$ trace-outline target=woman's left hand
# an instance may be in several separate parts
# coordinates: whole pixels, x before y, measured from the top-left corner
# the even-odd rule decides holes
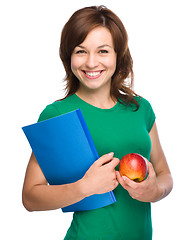
[[[148,174],[147,178],[144,181],[140,182],[139,183],[129,179],[128,177],[123,176],[122,177],[118,171],[116,173],[118,182],[122,185],[123,188],[127,190],[132,198],[143,202],[154,202],[161,198],[162,194],[163,194],[162,190],[157,182],[157,179],[156,174],[153,167],[151,163],[147,160],[148,166]]]

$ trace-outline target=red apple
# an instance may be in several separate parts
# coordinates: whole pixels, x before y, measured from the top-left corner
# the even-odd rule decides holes
[[[146,161],[144,157],[139,154],[135,153],[129,153],[131,154],[127,154],[121,158],[119,165],[119,171],[121,176],[125,176],[136,182],[140,182],[144,180],[147,174],[148,170],[148,166]]]

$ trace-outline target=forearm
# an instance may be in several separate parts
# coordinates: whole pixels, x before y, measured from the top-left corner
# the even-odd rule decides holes
[[[52,210],[65,207],[75,203],[81,200],[86,197],[86,193],[83,190],[83,184],[81,180],[78,181],[74,183],[62,185],[35,185],[29,190],[24,192],[23,195],[23,203],[25,207],[28,211],[37,211]]]
[[[157,176],[158,189],[157,189],[155,197],[152,202],[155,202],[159,201],[167,196],[171,191],[173,187],[173,182],[171,174],[169,173],[170,174],[165,174]]]
[[[23,204],[27,210],[32,211],[36,211],[51,210],[65,207],[80,201],[86,197],[90,196],[94,194],[99,194],[111,191],[117,187],[118,183],[116,180],[115,168],[119,163],[119,159],[113,157],[113,153],[109,153],[111,154],[106,154],[101,157],[89,168],[84,177],[76,182],[68,184],[60,185],[47,185],[47,182],[33,154],[32,155],[28,165],[24,183],[23,188]]]

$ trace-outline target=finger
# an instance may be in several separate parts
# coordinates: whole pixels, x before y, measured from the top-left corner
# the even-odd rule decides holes
[[[98,166],[102,166],[102,165],[107,163],[111,161],[113,157],[114,153],[112,152],[108,154],[106,154],[104,155],[97,160],[96,163]]]
[[[117,170],[116,173],[116,174],[118,182],[122,185],[122,187],[128,191],[130,190],[128,185],[126,183],[123,178]]]
[[[116,176],[118,181],[122,186],[124,183],[124,181],[119,172],[120,171],[116,171]]]
[[[125,176],[122,176],[123,181],[127,184],[125,185],[132,186],[134,183],[134,181]]]
[[[118,158],[114,158],[108,163],[108,167],[109,166],[113,169],[119,164],[120,160]]]
[[[127,186],[131,189],[136,189],[141,186],[139,185],[142,183],[138,183],[125,176],[122,176],[122,178],[126,186]]]
[[[148,161],[148,177],[146,178],[148,178],[156,176],[155,170],[154,169],[152,163]]]
[[[144,156],[144,158],[146,161],[148,169],[149,171],[149,168],[153,168],[153,166],[151,162],[146,158]]]
[[[118,180],[117,179],[115,183],[115,189],[119,184]]]

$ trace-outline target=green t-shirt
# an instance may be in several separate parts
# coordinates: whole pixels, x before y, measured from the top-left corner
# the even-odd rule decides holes
[[[99,155],[101,156],[110,152],[114,152],[114,156],[120,159],[126,154],[135,152],[140,154],[150,160],[151,144],[149,133],[155,121],[155,115],[149,102],[143,98],[137,98],[139,101],[139,110],[134,112],[135,106],[131,105],[127,107],[118,102],[112,109],[101,109],[90,105],[74,94],[61,101],[54,102],[46,107],[39,117],[39,121],[40,121],[66,113],[74,110],[80,108],[85,119]],[[71,225],[66,235],[65,240],[152,240],[152,227],[150,203],[141,202],[131,198],[128,192],[119,184],[117,188],[114,191],[117,201],[117,202],[108,206],[99,209],[74,213]],[[118,166],[116,168],[118,171]]]

